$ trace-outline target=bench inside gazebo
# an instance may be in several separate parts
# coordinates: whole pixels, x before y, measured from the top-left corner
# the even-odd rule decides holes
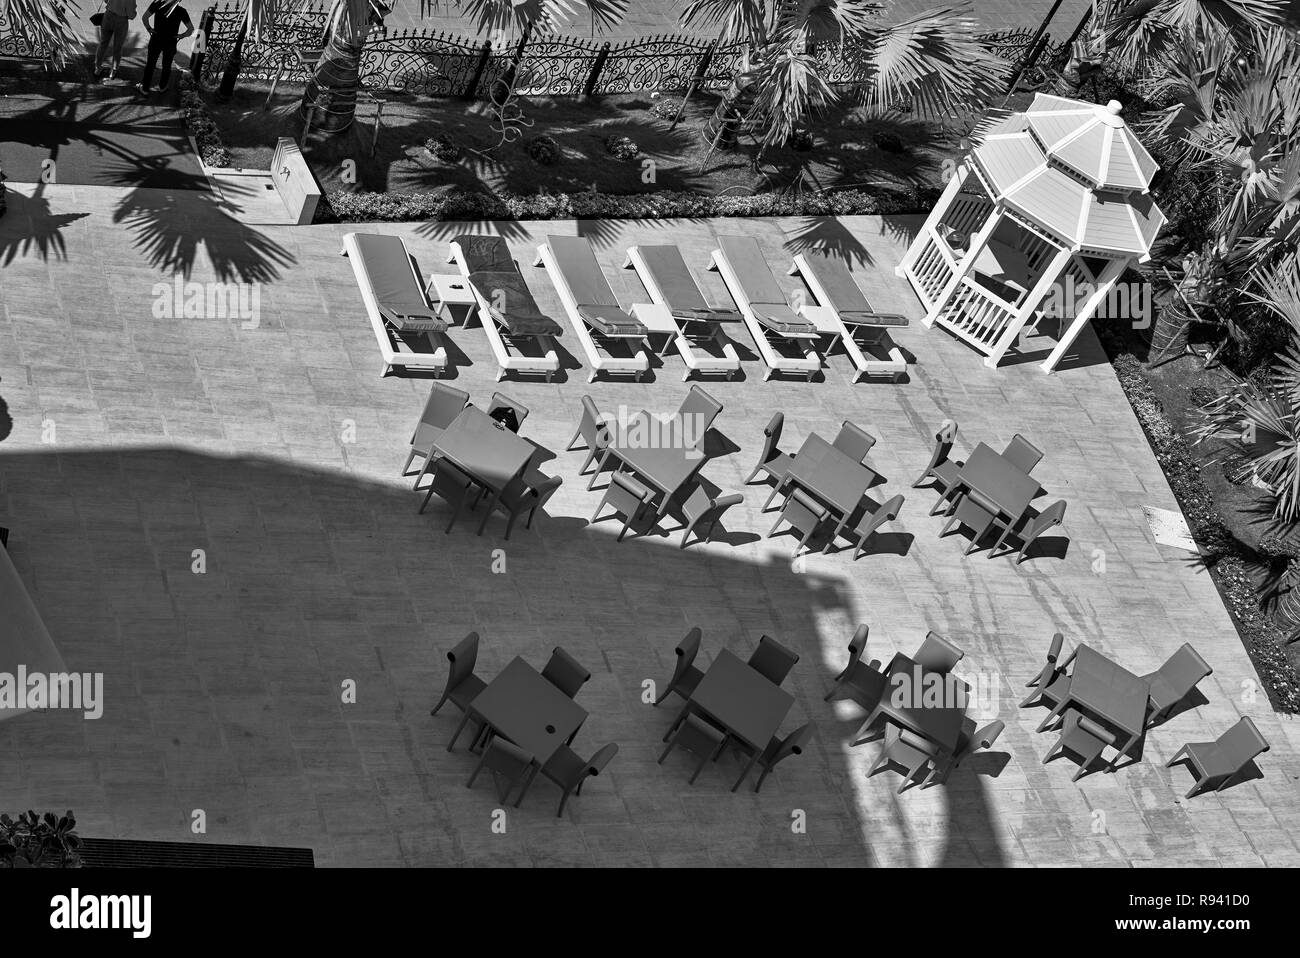
[[[961,163],[895,272],[909,280],[926,310],[924,325],[944,328],[985,354],[985,366],[995,367],[1025,329],[1050,316],[1062,320],[1057,344],[1040,367],[1047,373],[1055,369],[1085,325],[1103,312],[1126,268],[1149,260],[1151,248],[1165,218],[1147,192],[1158,165],[1124,123],[1117,100],[1104,106],[1039,93],[1026,112],[1012,115],[991,128],[978,147]]]

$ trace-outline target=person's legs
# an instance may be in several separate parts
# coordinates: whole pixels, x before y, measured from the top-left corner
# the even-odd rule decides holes
[[[149,93],[154,71],[159,57],[163,52],[163,48],[151,38],[147,48],[147,55],[141,81],[138,85],[142,92]],[[163,84],[166,84],[167,75],[170,58],[164,59],[163,78]]]
[[[121,56],[129,25],[129,21],[122,17],[115,17],[115,28],[112,53],[112,75],[115,76],[120,66]]]
[[[98,75],[109,48],[113,33],[113,21],[114,15],[106,10],[98,28],[99,41],[96,50],[94,61],[94,73]]]
[[[173,42],[163,48],[162,52],[160,82],[160,89],[165,90],[169,88],[171,79],[171,70],[173,61],[177,48],[176,44]]]

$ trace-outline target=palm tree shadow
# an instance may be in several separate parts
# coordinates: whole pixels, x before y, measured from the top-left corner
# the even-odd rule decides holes
[[[13,420],[6,402],[2,396],[0,396],[0,442],[4,441],[12,433],[13,425]]]
[[[822,216],[811,216],[803,218],[783,247],[793,255],[812,250],[821,250],[835,255],[846,262],[850,269],[860,266],[867,267],[874,264],[874,259],[864,245],[844,223],[836,217]]]
[[[31,197],[11,189],[7,192],[8,208],[6,216],[0,220],[0,262],[7,266],[20,256],[26,256],[33,251],[46,262],[52,254],[58,260],[67,259],[66,244],[62,230],[71,224],[86,217],[89,213],[51,213],[49,200],[43,195],[43,186],[38,186]]]

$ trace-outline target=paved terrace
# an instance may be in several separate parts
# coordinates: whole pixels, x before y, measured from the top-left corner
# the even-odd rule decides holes
[[[616,524],[586,525],[599,497],[575,476],[583,454],[563,452],[588,391],[604,406],[674,410],[685,391],[676,357],[650,382],[505,383],[503,388],[533,409],[521,432],[557,454],[543,468],[566,481],[534,528],[501,542],[502,519],[480,540],[465,523],[447,536],[441,507],[417,516],[419,498],[397,474],[429,383],[378,375],[381,364],[351,271],[338,254],[343,226],[248,228],[224,217],[205,193],[18,185],[0,229],[0,389],[15,422],[0,450],[0,515],[13,530],[9,548],[71,669],[105,672],[107,705],[99,722],[71,713],[28,714],[0,724],[0,809],[74,808],[87,836],[189,841],[192,810],[206,811],[208,841],[312,846],[321,865],[1298,865],[1297,724],[1271,714],[1216,591],[1186,554],[1155,545],[1140,508],[1176,503],[1091,333],[1065,371],[1048,378],[1030,361],[990,372],[965,345],[915,324],[896,338],[918,361],[907,384],[851,386],[842,356],[822,382],[764,382],[756,359],[744,381],[707,386],[724,404],[704,476],[733,491],[756,457],[770,413],[785,410],[788,449],[851,418],[880,438],[872,458],[890,482],[875,493],[908,492],[891,555],[814,557],[794,572],[789,537],[763,541],[765,487],[751,487],[718,541],[680,552],[673,536],[614,541]],[[489,677],[518,653],[537,666],[561,643],[595,673],[578,698],[592,712],[575,745],[583,755],[614,739],[622,751],[557,821],[555,788],[539,781],[502,836],[491,831],[492,787],[464,788],[472,760],[444,748],[459,715],[427,713],[445,681],[445,650],[472,628],[484,637],[478,670]],[[868,658],[911,650],[934,628],[968,651],[963,667],[1009,726],[993,751],[965,763],[946,786],[896,796],[897,775],[863,778],[878,746],[846,747],[861,718],[854,706],[820,701],[858,621],[871,623]],[[710,768],[689,788],[689,757],[654,763],[673,710],[642,704],[642,681],[671,674],[674,643],[695,623],[704,628],[704,660],[725,645],[744,656],[769,632],[803,656],[787,683],[798,699],[785,727],[815,722],[813,747],[780,766],[761,791],[728,792],[736,767]],[[1032,733],[1044,713],[1014,707],[1056,629],[1143,674],[1191,639],[1215,670],[1200,687],[1210,701],[1150,733],[1140,763],[1071,784],[1072,763],[1039,764],[1055,738]],[[946,416],[961,423],[960,451],[1022,431],[1047,450],[1036,476],[1068,505],[1065,554],[1024,563],[962,557],[963,539],[938,540],[930,493],[906,489],[928,458],[934,426]],[[615,270],[629,243],[673,241],[699,266],[718,232],[756,235],[774,265],[809,240],[841,245],[878,308],[920,315],[914,296],[891,272],[915,223],[863,219],[503,225],[541,305],[560,316],[558,297],[530,256],[545,232],[589,234],[624,301],[645,299],[633,274]],[[1190,773],[1161,766],[1185,741],[1213,739],[1247,712],[1272,743],[1263,779],[1184,803]],[[180,270],[196,281],[260,281],[260,327],[245,330],[238,319],[156,319],[152,288]],[[454,330],[456,384],[483,403],[497,385],[482,331]],[[381,226],[408,239],[425,272],[436,270],[458,225]],[[357,704],[340,704],[341,682],[357,682]],[[791,833],[792,809],[807,812],[807,834]],[[190,572],[194,549],[206,550],[208,574]],[[489,573],[496,548],[505,549],[507,573]]]

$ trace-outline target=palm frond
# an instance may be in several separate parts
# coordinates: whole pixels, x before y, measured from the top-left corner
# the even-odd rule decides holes
[[[761,141],[764,149],[784,145],[806,119],[822,111],[835,100],[835,92],[820,74],[816,60],[793,44],[778,47],[770,46],[741,81],[753,86],[756,94],[747,118],[757,129],[762,130]]]
[[[628,12],[629,0],[456,0],[457,8],[476,22],[478,30],[483,33],[505,32],[514,33],[528,27],[549,32],[559,30],[585,14],[589,16],[593,25],[602,30],[618,24]]]
[[[80,19],[80,9],[76,0],[69,0],[65,3],[55,3],[48,0],[9,0],[7,14],[9,29],[29,42],[34,49],[48,51],[50,62],[57,67],[65,67],[70,58],[82,53],[83,42],[76,28],[72,26],[71,19]]]

